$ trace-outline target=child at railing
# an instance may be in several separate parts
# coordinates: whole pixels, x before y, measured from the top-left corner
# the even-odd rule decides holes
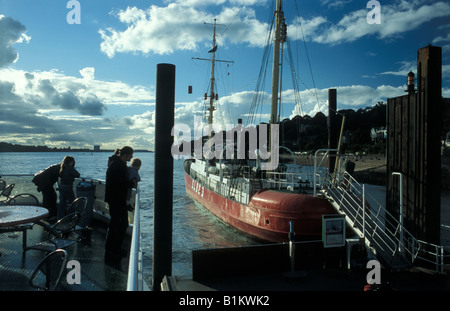
[[[138,172],[140,168],[142,163],[140,159],[138,158],[133,158],[130,163],[132,165],[126,169],[128,169],[128,176],[129,180],[133,182],[133,188],[137,188],[138,184],[138,182],[141,180],[140,176]],[[127,196],[127,207],[131,212],[134,208],[131,203],[131,193],[132,189],[128,189]]]

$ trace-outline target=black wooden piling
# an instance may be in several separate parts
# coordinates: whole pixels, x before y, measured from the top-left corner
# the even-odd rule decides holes
[[[328,149],[337,149],[339,129],[337,125],[336,119],[337,105],[337,98],[336,94],[337,90],[335,89],[328,89],[328,107],[329,105],[328,114]],[[332,156],[329,159],[329,171],[330,173],[334,172],[336,158]],[[331,156],[335,154],[335,152],[330,152]]]
[[[175,66],[171,64],[158,64],[157,68],[155,122],[155,143],[154,166],[154,229],[153,248],[152,289],[159,292],[161,283],[165,275],[171,276],[172,272],[172,240],[173,194],[173,158],[171,154],[171,147],[173,143],[173,137],[171,133],[174,123],[175,81]]]

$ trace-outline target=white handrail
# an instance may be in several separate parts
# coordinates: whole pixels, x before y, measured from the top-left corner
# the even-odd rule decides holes
[[[365,191],[364,186],[359,184],[348,172],[344,172],[341,176],[345,176],[340,180],[328,174],[327,179],[322,185],[324,194],[333,199],[340,213],[345,214],[347,222],[359,232],[360,236],[370,240],[370,244],[387,255],[392,256],[398,253],[409,254],[411,259],[411,263],[419,259],[435,265],[435,271],[439,273],[444,273],[444,267],[449,266],[444,264],[445,257],[442,246],[430,243],[416,239],[403,225],[402,215],[397,219],[391,214],[369,194]],[[366,205],[366,199],[370,199],[374,205],[371,207]],[[373,210],[375,206],[378,206],[378,211]],[[361,197],[363,202],[359,202]]]
[[[329,153],[331,151],[336,151],[337,153],[337,149],[319,149],[315,152],[314,161],[314,173],[313,180],[314,178],[313,185],[313,193],[314,197],[316,196],[316,192],[317,180],[318,173],[317,169],[321,166],[321,164],[326,157]],[[317,162],[317,157],[319,153],[320,152],[325,152],[319,164]]]
[[[141,240],[140,223],[140,204],[139,189],[136,189],[135,207],[134,212],[134,217],[132,237],[130,251],[128,271],[127,287],[127,291],[140,291],[144,290],[144,286],[143,271]]]

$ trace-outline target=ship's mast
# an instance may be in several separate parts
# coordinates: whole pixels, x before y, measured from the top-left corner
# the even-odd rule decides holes
[[[284,19],[284,15],[282,11],[282,0],[276,0],[275,23],[274,41],[273,58],[272,83],[271,113],[270,124],[275,124],[279,121],[277,116],[279,95],[279,90],[280,68],[281,64],[280,59],[280,54],[281,46],[283,42],[282,37],[282,23]]]
[[[216,109],[214,106],[214,100],[217,100],[218,98],[217,94],[214,93],[215,79],[215,62],[222,62],[233,63],[233,61],[217,60],[215,58],[215,52],[217,51],[216,36],[216,26],[226,26],[221,24],[217,24],[217,20],[215,18],[213,24],[204,23],[209,25],[213,25],[213,42],[212,49],[207,52],[212,54],[211,59],[195,58],[192,59],[211,61],[211,73],[210,86],[209,103],[209,107],[207,110],[209,111],[208,122],[210,129],[209,134],[211,135],[212,126],[213,122],[213,116]],[[207,96],[205,93],[205,100]]]
[[[211,75],[210,86],[211,84],[210,93],[210,101],[209,108],[207,109],[209,112],[208,123],[211,127],[213,123],[213,114],[216,109],[214,106],[214,100],[215,96],[214,91],[215,75],[214,77],[215,67],[215,53],[217,49],[216,44],[216,25],[217,27],[216,19],[214,19],[214,25],[213,23],[214,28],[213,33],[213,42],[212,46],[213,46],[212,50],[210,50],[212,54],[211,63],[212,68],[211,69]]]
[[[279,123],[278,104],[281,99],[281,91],[280,72],[282,68],[282,46],[286,39],[287,32],[287,28],[285,23],[284,14],[282,10],[282,0],[276,0],[275,21],[274,41],[273,56],[272,83],[271,102],[271,106],[270,125]],[[272,136],[270,133],[268,144],[270,151],[272,147]]]

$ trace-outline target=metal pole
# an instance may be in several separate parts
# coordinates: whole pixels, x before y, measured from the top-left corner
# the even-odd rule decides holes
[[[156,118],[155,127],[155,144],[154,167],[154,224],[152,286],[153,291],[159,291],[161,282],[165,276],[171,276],[172,272],[172,221],[173,199],[173,158],[171,154],[171,147],[173,143],[173,137],[171,133],[174,123],[175,81],[175,66],[170,64],[157,64],[157,70],[156,93],[156,105],[155,114]]]
[[[294,225],[293,221],[290,221],[289,223],[290,227],[289,238],[289,248],[290,264],[291,272],[294,272],[295,270],[295,246],[294,242],[295,238]]]
[[[400,197],[399,216],[399,221],[400,225],[399,230],[400,234],[399,245],[399,251],[402,252],[403,250],[403,174],[399,172],[393,172],[392,175],[397,175],[399,176],[400,186]]]
[[[337,102],[336,89],[328,89],[328,101],[329,105],[328,112],[328,149],[337,149],[336,120]],[[330,152],[329,162],[328,169],[330,174],[334,172],[335,167],[335,163],[337,159],[334,152]]]
[[[365,214],[365,184],[363,184],[362,187],[362,192],[363,190],[362,197],[362,201],[363,199],[362,205],[363,211],[362,215],[363,213],[363,229],[362,227],[363,234],[363,238],[365,241],[365,221],[366,223],[365,217],[366,219]]]
[[[317,156],[319,151],[318,149],[315,153],[314,160],[314,169],[313,184],[314,182],[313,187],[313,196],[316,197],[316,184],[317,180],[316,182],[317,175],[316,177],[317,173]]]

